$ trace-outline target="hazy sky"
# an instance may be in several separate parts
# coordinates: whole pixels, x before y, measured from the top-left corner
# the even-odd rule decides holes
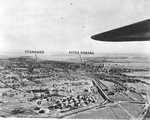
[[[119,43],[114,43],[95,41],[89,38],[91,35],[95,34],[109,30],[129,24],[150,18],[150,0],[0,0],[0,51],[8,51],[12,50],[23,51],[27,49],[32,50],[37,49],[35,50],[58,51],[81,50],[89,50],[97,52],[145,52],[149,51],[150,46],[150,42],[141,42]]]

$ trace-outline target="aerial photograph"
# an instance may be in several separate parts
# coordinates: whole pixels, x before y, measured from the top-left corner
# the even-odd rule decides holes
[[[124,1],[118,0],[29,0],[0,0],[0,87],[0,119],[7,118],[22,118],[65,119],[75,119],[128,120],[150,120],[150,34],[150,1],[146,0],[128,0]]]

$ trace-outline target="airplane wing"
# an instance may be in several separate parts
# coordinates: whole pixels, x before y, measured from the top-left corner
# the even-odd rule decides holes
[[[150,41],[150,19],[147,19],[149,20],[145,20],[137,23],[132,24],[119,28],[105,32],[91,36],[92,39],[100,41],[116,42],[136,41]]]

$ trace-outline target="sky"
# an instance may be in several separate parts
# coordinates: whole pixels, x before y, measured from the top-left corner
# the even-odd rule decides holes
[[[119,53],[149,52],[150,45],[150,41],[144,42],[131,42],[119,43],[105,42],[95,41],[90,38],[92,35],[107,31],[113,29],[126,25],[141,21],[150,18],[150,0],[0,0],[0,51],[4,52],[7,51],[15,52],[13,51],[35,50],[42,50],[50,52],[65,52],[73,50],[82,51],[91,51],[103,53],[121,52]]]

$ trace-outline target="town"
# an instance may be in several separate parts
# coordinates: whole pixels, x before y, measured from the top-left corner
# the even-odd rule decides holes
[[[134,87],[133,83],[150,85],[149,83],[140,80],[135,77],[126,75],[125,73],[130,73],[138,71],[149,71],[149,67],[137,68],[129,68],[124,66],[116,65],[112,65],[104,64],[108,62],[94,63],[93,64],[92,60],[85,60],[86,62],[79,63],[58,61],[38,60],[27,56],[25,57],[19,57],[4,59],[0,59],[0,87],[1,91],[0,96],[0,104],[1,108],[0,112],[1,116],[9,117],[13,115],[19,117],[50,117],[59,118],[67,116],[94,108],[101,105],[105,105],[107,100],[112,101],[135,101],[140,103],[144,103],[145,99],[146,93],[139,88]]]

